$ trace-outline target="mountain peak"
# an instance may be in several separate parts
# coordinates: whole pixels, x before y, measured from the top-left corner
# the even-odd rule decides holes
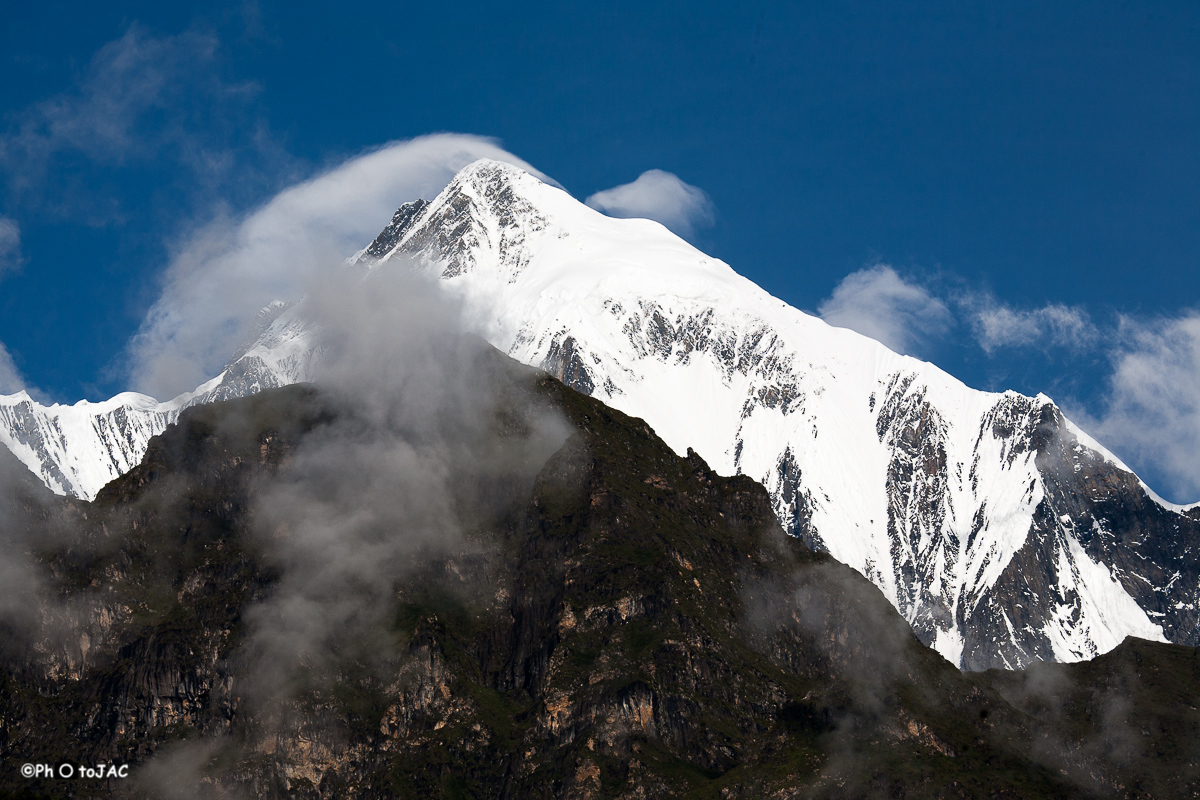
[[[533,236],[550,226],[546,210],[577,202],[564,192],[548,185],[524,170],[506,163],[489,159],[480,159],[461,169],[433,201],[416,200],[400,207],[387,227],[363,253],[376,264],[398,256],[407,256],[437,269],[444,279],[478,271],[481,267],[506,279],[514,279],[530,258],[525,246]],[[480,260],[484,254],[497,254],[499,258]]]
[[[388,224],[368,247],[358,253],[351,261],[374,264],[402,254],[411,256],[419,252],[424,261],[451,262],[444,265],[453,274],[461,274],[474,265],[463,263],[463,252],[456,248],[441,247],[432,252],[427,249],[430,244],[450,245],[446,237],[431,237],[431,231],[451,222],[457,235],[465,235],[476,243],[490,239],[488,232],[514,223],[518,217],[540,216],[534,207],[545,203],[546,198],[529,198],[543,189],[566,195],[523,169],[502,161],[482,157],[459,170],[432,202],[420,198],[400,205]]]
[[[515,217],[533,214],[538,217],[545,206],[560,206],[565,201],[575,202],[568,194],[547,184],[525,170],[505,162],[484,158],[475,161],[460,170],[430,206],[445,205],[462,206],[465,198],[477,206],[476,210],[493,217],[495,221],[511,224],[517,221]]]
[[[463,301],[476,332],[517,360],[544,369],[575,388],[646,422],[681,455],[691,449],[722,475],[745,474],[767,486],[785,529],[857,569],[877,585],[926,642],[956,664],[973,669],[1024,664],[1037,659],[1073,661],[1108,650],[1129,634],[1149,639],[1195,640],[1195,592],[1137,565],[1166,557],[1141,545],[1176,524],[1199,530],[1145,498],[1136,479],[1080,439],[1049,397],[975,391],[931,364],[892,352],[877,342],[798,311],[650,220],[609,218],[522,170],[495,161],[468,165],[421,213],[379,265],[400,254],[430,266]],[[1132,508],[1142,508],[1144,535],[1110,539]],[[1115,504],[1104,486],[1121,487]],[[1089,535],[1091,520],[1104,535]]]
[[[480,158],[464,167],[458,172],[451,183],[461,180],[475,182],[481,180],[485,182],[496,180],[520,180],[522,176],[529,176],[540,183],[542,182],[525,170],[510,163],[489,158]]]
[[[408,231],[421,212],[430,204],[427,200],[419,199],[401,205],[390,222],[363,252],[367,256],[374,260],[382,259],[396,246]]]

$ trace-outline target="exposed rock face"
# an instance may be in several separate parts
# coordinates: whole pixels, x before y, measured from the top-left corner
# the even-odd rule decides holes
[[[1060,657],[1072,628],[1083,617],[1121,614],[1121,608],[1103,608],[1102,603],[1134,601],[1160,629],[1166,639],[1183,643],[1197,642],[1196,592],[1189,587],[1200,585],[1200,567],[1194,557],[1200,535],[1193,519],[1154,502],[1137,478],[1084,443],[1056,407],[1047,405],[1029,408],[1023,419],[1025,445],[1034,455],[1043,494],[1036,508],[1028,536],[987,597],[972,598],[973,608],[964,612],[962,628],[972,633],[965,650],[977,654],[990,642],[1012,642],[1011,629],[1030,631],[1019,648],[1007,643],[999,647],[999,663],[1009,665],[1071,660]],[[996,665],[997,660],[974,656],[963,660],[967,669],[984,669]],[[1123,592],[1088,595],[1088,587],[1118,585]],[[1108,648],[1098,646],[1080,654],[1097,656]],[[1053,626],[1043,623],[1048,615],[1054,620]]]
[[[364,252],[367,257],[374,258],[381,258],[393,249],[405,235],[418,215],[428,206],[428,202],[422,199],[406,203],[399,208],[388,225]]]
[[[257,659],[246,623],[288,572],[250,533],[255,517],[255,486],[288,463],[300,443],[340,413],[324,397],[304,386],[263,393],[253,398],[192,409],[153,443],[143,464],[105,489],[94,504],[66,500],[42,516],[77,538],[39,557],[55,595],[91,611],[52,649],[45,631],[6,651],[0,696],[0,745],[10,761],[135,762],[134,778],[124,782],[31,782],[6,769],[0,789],[76,796],[152,796],[179,782],[257,797],[365,797],[443,795],[469,797],[863,797],[1133,797],[1137,789],[1107,780],[1118,766],[1134,777],[1156,770],[1158,785],[1180,794],[1196,788],[1196,770],[1185,768],[1187,748],[1164,756],[1122,751],[1120,762],[1054,734],[1059,712],[1044,712],[1034,727],[982,677],[967,677],[920,643],[879,591],[855,572],[783,535],[764,490],[746,477],[719,477],[694,452],[678,458],[643,424],[545,378],[533,385],[568,417],[576,432],[541,470],[529,496],[466,547],[436,556],[396,583],[387,636],[331,654],[331,675],[296,685],[271,705],[250,702]],[[1179,678],[1172,689],[1193,711],[1151,709],[1145,719],[1194,722],[1199,674]],[[1139,651],[1148,665],[1184,650],[1145,642]],[[524,436],[501,409],[497,436]],[[75,647],[71,670],[58,669],[65,647]],[[1086,697],[1071,713],[1088,714]],[[1159,699],[1157,684],[1139,691]]]

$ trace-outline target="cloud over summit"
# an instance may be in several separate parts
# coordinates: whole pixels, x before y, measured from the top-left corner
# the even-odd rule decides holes
[[[320,272],[332,270],[380,232],[399,205],[418,197],[433,198],[459,169],[482,157],[505,161],[541,177],[541,173],[488,138],[457,134],[438,134],[387,145],[349,160],[309,180],[291,186],[243,217],[216,219],[178,247],[165,272],[164,288],[127,351],[133,385],[139,390],[164,399],[188,391],[217,374],[246,333],[260,309],[275,300],[296,300]]]

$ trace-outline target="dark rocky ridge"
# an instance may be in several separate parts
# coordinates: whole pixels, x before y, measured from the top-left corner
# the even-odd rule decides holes
[[[395,213],[392,219],[365,251],[367,256],[376,259],[381,258],[391,251],[403,237],[419,214],[428,206],[428,202],[421,198],[411,202],[403,204]]]
[[[153,443],[141,466],[107,487],[94,503],[66,502],[29,516],[29,524],[73,529],[73,545],[41,548],[37,554],[59,597],[74,599],[78,625],[54,645],[9,649],[0,676],[0,796],[156,796],[148,784],[26,781],[17,772],[22,762],[147,762],[164,766],[177,782],[209,776],[208,795],[234,790],[256,797],[983,797],[1190,796],[1200,789],[1195,768],[1197,674],[1193,649],[1132,643],[1123,687],[1149,727],[1172,731],[1173,748],[1107,750],[1087,747],[1104,715],[1110,671],[1071,667],[1047,695],[1066,701],[1040,706],[1021,691],[1037,675],[965,675],[921,644],[878,591],[861,576],[780,531],[765,490],[746,477],[718,477],[698,457],[678,458],[642,423],[543,377],[516,376],[563,411],[577,432],[541,471],[527,501],[477,530],[477,545],[431,559],[416,575],[397,584],[391,652],[382,654],[383,670],[352,650],[340,654],[334,680],[309,686],[269,713],[246,702],[246,610],[270,595],[279,575],[252,534],[254,485],[286,463],[297,444],[340,412],[323,394],[302,385],[190,410]],[[501,413],[496,435],[519,438],[524,433]]]
[[[1033,718],[1034,750],[1050,754],[1079,784],[1096,791],[1151,798],[1200,797],[1200,696],[1200,649],[1128,638],[1115,649],[1090,661],[1071,664],[1039,663],[1021,671],[988,670],[973,677],[997,690],[1010,704]]]

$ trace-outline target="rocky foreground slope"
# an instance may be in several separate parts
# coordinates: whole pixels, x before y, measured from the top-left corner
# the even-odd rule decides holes
[[[29,480],[3,496],[7,537],[22,537],[30,557],[24,605],[6,595],[0,690],[0,796],[133,797],[813,797],[1185,797],[1200,792],[1200,664],[1195,649],[1131,640],[1096,665],[1057,666],[1052,681],[1042,672],[966,675],[921,644],[882,594],[858,573],[782,533],[764,489],[745,476],[721,477],[694,454],[678,457],[647,425],[548,379],[500,365],[489,355],[479,365],[505,385],[485,425],[491,437],[468,443],[466,465],[483,451],[504,470],[446,474],[436,486],[457,486],[441,517],[406,518],[408,503],[426,509],[433,487],[414,498],[412,475],[368,469],[381,483],[355,516],[380,571],[361,561],[362,581],[327,594],[303,554],[320,551],[302,517],[286,516],[301,484],[317,510],[335,502],[303,477],[336,478],[310,459],[314,447],[381,439],[371,416],[347,401],[303,385],[190,409],[151,443],[144,462],[88,502],[51,497]],[[134,763],[128,780],[24,780],[20,763]],[[419,430],[394,433],[397,466],[428,444]],[[547,416],[567,422],[549,454],[537,441]],[[379,573],[391,576],[383,593],[365,584]]]

